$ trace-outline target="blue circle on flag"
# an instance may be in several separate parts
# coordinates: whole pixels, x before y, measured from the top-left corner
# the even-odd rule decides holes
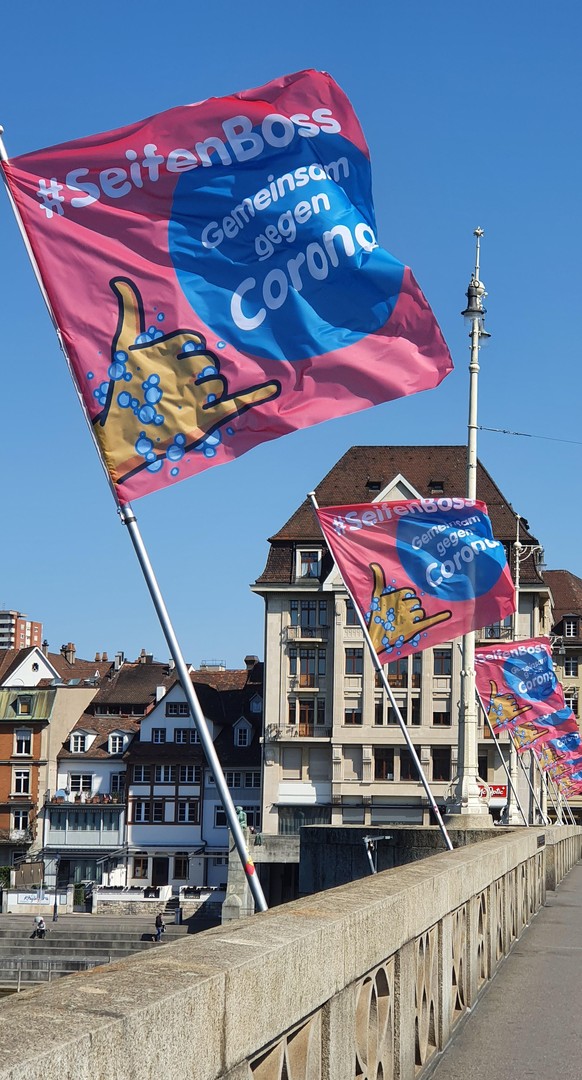
[[[467,508],[462,511],[455,510],[429,514],[404,516],[399,520],[397,532],[397,549],[399,560],[410,579],[422,592],[450,603],[472,600],[485,595],[494,588],[506,565],[506,557],[503,545],[493,539],[489,518],[474,508]]]
[[[529,647],[533,650],[507,659],[504,665],[504,678],[507,685],[518,697],[535,702],[544,701],[553,694],[557,686],[557,680],[546,651],[540,648]]]
[[[168,234],[169,252],[182,290],[195,313],[220,337],[241,351],[257,357],[293,361],[314,357],[352,345],[386,324],[398,299],[404,270],[403,264],[377,245],[369,159],[343,136],[320,133],[311,139],[296,133],[285,147],[268,145],[256,127],[251,136],[265,143],[259,155],[237,162],[229,142],[208,140],[205,167],[200,150],[200,164],[181,174],[175,189]],[[283,141],[285,130],[276,133]]]

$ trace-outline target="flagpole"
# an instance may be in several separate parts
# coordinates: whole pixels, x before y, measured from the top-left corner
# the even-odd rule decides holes
[[[477,698],[486,720],[491,736],[494,741],[511,790],[526,827],[530,827],[518,796],[517,789],[514,783],[499,741],[490,722],[489,718],[482,699],[477,691]]]
[[[428,783],[421,764],[403,719],[391,688],[370,637],[368,629],[358,604],[344,581],[344,586],[350,596],[376,671],[379,676],[395,714],[420,780],[426,793],[430,808],[439,826],[448,850],[453,850],[453,845],[446,828],[441,814]],[[311,491],[308,495],[315,510],[319,509],[315,493]],[[328,538],[326,537],[326,542],[334,559],[337,570],[341,574],[332,548]]]
[[[486,827],[492,823],[487,807],[483,807],[479,794],[478,777],[478,732],[477,727],[475,653],[475,630],[462,636],[461,700],[459,710],[458,739],[458,764],[454,800],[448,807],[448,817],[458,816],[458,825],[466,827]],[[484,285],[480,279],[480,241],[484,231],[479,227],[474,230],[476,241],[475,270],[471,277],[467,292],[467,308],[461,313],[470,322],[470,374],[467,461],[467,498],[475,501],[477,497],[477,410],[480,343],[491,337],[484,327],[485,310],[482,299],[486,295]]]
[[[35,276],[68,367],[95,447],[123,523],[127,528],[139,561],[173,659],[209,764],[212,770],[230,828],[257,908],[262,911],[267,910],[266,901],[252,861],[248,853],[240,824],[201,708],[193,687],[160,591],[131,506],[120,504],[112,481],[103,461],[87,411],[48,295],[23,221],[6,179],[3,168],[1,169],[4,185]],[[0,125],[0,161],[8,164],[9,160],[2,137],[4,129]]]
[[[209,765],[211,769],[246,877],[257,908],[261,911],[267,910],[266,901],[252,861],[248,853],[243,833],[236,812],[204,715],[197,697],[146,550],[141,535],[134,512],[130,504],[120,506],[121,521],[127,528],[147,585],[189,706]]]

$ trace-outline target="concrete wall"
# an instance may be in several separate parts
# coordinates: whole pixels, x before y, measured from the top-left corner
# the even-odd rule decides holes
[[[582,828],[568,827],[524,830],[426,858],[179,941],[12,998],[0,1006],[0,1080],[160,1080],[283,1080],[352,1080],[356,1077],[413,1080],[427,1069],[545,899],[547,865],[555,884],[582,853]]]

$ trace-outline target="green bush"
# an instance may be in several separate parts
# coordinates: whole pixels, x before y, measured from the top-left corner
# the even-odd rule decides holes
[[[85,901],[85,886],[82,884],[77,884],[74,888],[74,905],[84,905]]]
[[[10,866],[0,866],[0,888],[5,889],[9,888],[10,884]]]

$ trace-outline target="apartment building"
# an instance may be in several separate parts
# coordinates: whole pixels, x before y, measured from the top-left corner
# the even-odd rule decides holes
[[[13,610],[2,610],[0,614],[0,649],[22,649],[34,646],[41,646],[43,629],[42,623],[30,620],[23,613]]]
[[[403,737],[377,678],[354,610],[319,529],[308,498],[271,540],[266,566],[252,588],[265,599],[265,705],[262,831],[269,833],[296,832],[303,823],[351,824],[429,823],[427,803]],[[386,665],[387,676],[437,801],[443,808],[456,772],[461,659],[459,638]],[[462,446],[364,447],[352,447],[316,487],[319,506],[459,496],[466,490],[466,448]],[[482,464],[478,463],[477,497],[487,504],[496,538],[504,543],[512,571],[519,565],[519,612],[502,623],[482,628],[477,643],[548,634],[551,625],[550,594],[541,572],[541,547]],[[507,802],[507,781],[499,754],[482,723],[479,730],[479,774],[494,790],[491,809],[496,816]]]

